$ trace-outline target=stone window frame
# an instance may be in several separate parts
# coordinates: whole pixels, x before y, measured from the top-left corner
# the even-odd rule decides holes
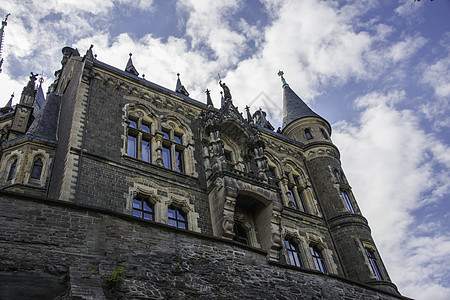
[[[232,160],[231,161],[231,166],[227,159],[227,163],[229,164],[230,169],[234,169],[238,171],[245,172],[247,168],[244,162],[244,158],[242,157],[242,153],[243,149],[237,144],[228,136],[224,134],[220,136],[223,144],[224,154],[225,156],[225,152],[229,152],[231,155]]]
[[[371,277],[373,280],[384,281],[386,277],[382,263],[381,258],[374,244],[370,242],[366,241],[361,242],[364,253],[364,259],[367,266],[369,270]],[[372,262],[367,253],[368,249],[374,256],[375,263],[378,270],[379,274],[379,278],[374,268]]]
[[[155,221],[155,214],[156,216],[155,209],[155,202],[156,202],[154,198],[147,195],[141,194],[143,193],[139,193],[133,197],[132,201],[132,215],[137,218],[146,220],[151,221]],[[140,209],[136,209],[136,211],[141,212],[142,212],[142,216],[137,216],[134,214],[135,210],[134,205],[134,200],[137,200],[143,202],[141,203],[147,202],[147,204],[152,210],[151,214],[152,218],[151,220],[145,218],[145,210],[144,208]]]
[[[7,182],[11,181],[11,182],[15,179],[17,171],[18,164],[18,160],[15,156],[8,165],[7,169],[7,175],[6,180]]]
[[[360,214],[360,210],[352,191],[352,190],[342,170],[337,168],[331,168],[330,166],[330,170],[333,179],[335,183],[334,184],[339,196],[338,196],[342,204],[342,211],[353,214]]]
[[[181,173],[191,176],[198,177],[198,173],[195,171],[195,167],[193,134],[191,128],[178,118],[173,116],[166,117],[162,116],[157,117],[156,113],[146,105],[133,103],[127,103],[123,109],[123,136],[123,145],[121,151],[123,156],[132,158],[144,163],[156,165],[164,167],[162,156],[162,145],[166,142],[163,138],[163,128],[170,131],[171,143],[171,148],[174,148],[171,152],[171,168],[169,170],[176,172],[175,157],[176,149],[182,149],[182,158],[184,171]],[[132,128],[131,131],[137,136],[137,153],[135,158],[128,155],[128,139],[129,121],[130,116],[138,121],[137,129]],[[144,136],[150,140],[150,154],[151,158],[149,162],[142,160],[142,137]],[[142,122],[149,125],[151,133],[150,134],[142,132]],[[175,143],[174,138],[175,133],[182,136],[182,144]]]
[[[324,248],[319,244],[313,242],[309,244],[310,251],[310,255],[312,258],[314,265],[314,269],[322,273],[327,274],[328,274],[328,269],[326,260],[324,254]]]
[[[184,140],[186,135],[185,130],[178,122],[169,121],[167,122],[163,122],[161,126],[161,132],[162,136],[161,145],[162,156],[163,166],[168,169],[181,173],[185,173],[186,168],[186,164],[185,151],[186,148]],[[169,153],[169,167],[166,166],[164,162],[164,149],[168,149]],[[177,153],[181,153],[181,158],[177,157]],[[177,165],[181,163],[181,168]]]
[[[309,229],[305,232],[305,228],[295,227],[296,228],[282,227],[282,235],[287,236],[294,237],[295,241],[299,243],[299,247],[301,247],[301,253],[305,256],[302,256],[304,265],[304,267],[309,269],[316,270],[315,264],[312,256],[310,250],[310,245],[316,246],[322,253],[327,270],[327,274],[333,274],[337,275],[338,271],[337,266],[332,258],[333,254],[332,250],[328,248],[325,242],[325,237],[319,232],[315,230]]]
[[[32,152],[27,161],[26,171],[27,170],[28,170],[26,174],[25,175],[25,183],[36,185],[43,187],[46,183],[49,171],[50,155],[46,152],[41,149],[36,150]],[[39,179],[31,177],[34,165],[34,164],[37,159],[41,159],[43,166],[42,165],[41,175]]]
[[[328,134],[324,128],[322,127],[320,127],[320,131],[324,139],[329,140],[330,138]]]
[[[302,253],[300,244],[297,240],[297,238],[288,235],[284,237],[283,242],[284,240],[283,247],[286,257],[286,261],[289,265],[298,267],[303,268],[304,268],[304,264],[303,260],[304,260]],[[290,252],[297,254],[298,260],[298,266],[294,259],[294,263],[292,263]],[[288,249],[286,243],[288,243],[296,248],[294,252],[292,249]]]
[[[21,150],[17,149],[5,155],[3,159],[1,159],[1,166],[0,170],[1,170],[0,174],[3,179],[1,184],[12,184],[16,183],[19,179],[20,169],[21,164],[23,155]],[[15,171],[12,179],[8,180],[9,175],[11,166],[15,160],[16,162]]]
[[[301,256],[302,264],[301,268],[310,268],[309,254],[309,250],[307,247],[308,244],[305,237],[300,228],[295,228],[283,226],[281,230],[282,241],[282,250],[286,263],[289,264],[289,257],[285,243],[286,239],[290,239],[297,244],[300,256]]]
[[[290,194],[292,189],[295,198],[299,207],[295,208],[297,209],[305,213],[314,215],[321,216],[317,201],[314,196],[311,185],[308,178],[306,176],[307,173],[298,164],[291,160],[285,162],[283,169],[284,173],[284,176],[282,180],[282,185],[284,188],[284,195],[283,199],[285,205],[294,208],[291,202]],[[299,209],[301,203],[302,209]]]
[[[158,126],[156,115],[146,107],[141,105],[129,105],[126,110],[126,115],[124,124],[125,134],[125,143],[123,151],[124,155],[137,159],[145,163],[154,163],[157,159],[157,151],[156,134]],[[149,142],[150,152],[150,157],[149,161],[144,160],[142,156],[142,144],[144,140]],[[129,154],[128,148],[129,146],[129,136],[132,136],[136,138],[136,150],[135,156]],[[150,133],[145,132],[143,129],[143,124],[149,128]],[[130,120],[136,123],[136,128],[130,126]]]
[[[172,205],[181,209],[187,214],[187,220],[188,230],[201,233],[201,230],[198,226],[198,222],[199,214],[195,211],[195,207],[190,202],[188,193],[170,188],[165,189],[145,179],[137,179],[142,182],[134,182],[133,186],[129,187],[129,191],[124,195],[126,200],[126,210],[131,216],[133,212],[132,206],[134,198],[138,196],[144,197],[153,203],[154,211],[154,222],[165,224],[168,224],[168,208]]]
[[[314,135],[312,133],[312,129],[309,127],[305,128],[304,128],[303,132],[306,140],[310,140],[314,139]]]
[[[193,204],[191,204],[188,198],[176,195],[169,194],[164,202],[164,211],[166,212],[164,216],[164,223],[168,225],[168,209],[170,206],[174,206],[182,210],[186,214],[187,228],[186,229],[191,231],[200,232],[200,228],[198,226],[198,220],[199,214],[195,212],[195,208]]]
[[[261,248],[261,244],[258,240],[255,224],[254,225],[252,221],[250,224],[250,220],[244,216],[235,211],[234,218],[234,223],[239,223],[242,227],[242,228],[246,230],[248,242],[248,245],[255,248]],[[234,227],[233,230],[234,232]]]

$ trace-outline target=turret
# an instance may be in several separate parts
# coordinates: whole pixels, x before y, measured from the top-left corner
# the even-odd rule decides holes
[[[310,109],[306,104],[289,86],[283,76],[284,75],[283,71],[279,71],[278,74],[281,78],[283,91],[283,121],[282,134],[297,141],[307,144],[312,142],[329,140],[331,133],[331,125],[323,118]]]
[[[341,165],[339,150],[330,140],[331,132],[331,126],[327,121],[309,108],[305,103],[289,86],[284,79],[282,70],[278,74],[281,78],[283,85],[283,123],[282,134],[304,144],[305,163],[314,188],[326,223],[328,227],[346,275],[350,279],[365,283],[392,292],[398,292],[396,287],[390,280],[371,235],[367,220],[362,216],[352,192],[351,186],[346,179]]]

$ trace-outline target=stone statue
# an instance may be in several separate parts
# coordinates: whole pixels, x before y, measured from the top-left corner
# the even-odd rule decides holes
[[[219,80],[219,84],[222,88],[224,93],[224,97],[225,101],[227,99],[231,100],[232,98],[230,91],[230,89],[226,85],[224,82],[223,84],[221,80]]]

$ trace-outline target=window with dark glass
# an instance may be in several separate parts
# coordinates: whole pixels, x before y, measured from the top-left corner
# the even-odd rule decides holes
[[[313,136],[312,136],[310,128],[307,128],[304,130],[306,139],[309,140],[313,138]]]
[[[35,160],[33,165],[31,174],[31,178],[36,179],[40,179],[41,177],[41,176],[43,165],[41,158],[39,158]]]
[[[295,198],[294,192],[293,192],[292,188],[289,188],[289,193],[291,201],[294,207],[294,208],[298,208],[298,206],[297,202]]]
[[[355,211],[352,204],[350,196],[348,191],[344,190],[341,190],[341,194],[344,199],[346,206],[349,211],[354,214],[355,212]]]
[[[248,238],[247,231],[242,224],[238,223],[235,222],[233,228],[235,235],[233,238],[233,240],[243,244],[248,245]]]
[[[173,226],[178,228],[187,229],[187,225],[186,214],[183,210],[177,207],[173,206],[169,206],[168,211],[168,225]]]
[[[383,280],[380,269],[378,265],[376,256],[375,255],[374,251],[368,248],[365,248],[366,253],[370,263],[373,271],[378,280]]]
[[[323,273],[327,273],[327,270],[324,258],[322,252],[316,246],[310,245],[310,250],[315,266],[316,270],[317,270]]]
[[[17,158],[16,160],[14,160],[10,167],[7,179],[9,181],[13,179],[15,174],[16,166],[17,162]]]
[[[164,167],[184,174],[184,161],[183,157],[184,147],[182,144],[183,139],[183,135],[177,132],[172,132],[167,129],[163,129],[162,132],[163,136],[162,151],[162,155],[163,163]]]
[[[151,132],[151,124],[146,122],[141,119],[130,118],[128,121],[127,151],[128,156],[142,160],[146,162],[151,162],[151,141],[152,137]]]
[[[289,263],[294,266],[303,267],[303,264],[301,258],[300,252],[297,244],[291,240],[286,238],[285,243],[289,259]]]
[[[137,197],[133,199],[133,216],[141,218],[148,220],[154,220],[154,205],[149,201],[144,198],[138,197]]]

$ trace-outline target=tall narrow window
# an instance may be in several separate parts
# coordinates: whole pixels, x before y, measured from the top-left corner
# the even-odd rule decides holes
[[[365,249],[366,253],[370,263],[373,271],[378,280],[383,280],[380,269],[379,268],[375,254],[372,249],[366,248]]]
[[[17,160],[17,159],[11,164],[8,175],[7,180],[10,181],[14,178],[16,168]]]
[[[151,124],[146,122],[141,118],[133,118],[128,119],[127,151],[127,155],[131,157],[139,159],[146,162],[151,162],[151,142],[153,137],[151,130]]]
[[[321,130],[322,136],[325,138],[323,139],[328,139],[329,138],[327,133],[326,132],[323,128],[320,128],[320,132]]]
[[[289,263],[292,265],[300,267],[304,266],[303,265],[301,258],[299,249],[296,243],[289,239],[286,239],[285,242],[286,247],[289,259]]]
[[[145,199],[140,197],[137,197],[133,199],[133,216],[141,218],[148,220],[154,220],[154,207],[152,203]]]
[[[233,240],[243,244],[248,245],[248,238],[247,231],[242,224],[238,223],[235,222],[233,228],[235,235],[233,238]]]
[[[171,159],[170,148],[167,146],[163,145],[162,148],[162,155],[163,163],[165,168],[171,169]]]
[[[341,194],[344,199],[347,208],[351,213],[355,214],[355,211],[352,204],[350,196],[348,191],[344,190],[341,190]]]
[[[38,179],[42,178],[41,177],[41,176],[43,165],[41,158],[39,158],[35,160],[33,165],[31,174],[31,178]]]
[[[315,266],[316,270],[317,270],[323,273],[327,273],[327,269],[326,267],[324,258],[322,253],[316,246],[310,245],[310,249],[311,253]]]
[[[310,128],[307,128],[303,131],[305,132],[305,136],[307,140],[313,139],[313,138]]]
[[[184,147],[182,143],[183,139],[183,135],[172,130],[166,129],[162,130],[163,137],[162,150],[162,154],[163,164],[165,168],[173,170],[184,174],[184,161],[183,157],[184,153]]]
[[[298,210],[298,204],[295,198],[294,193],[292,189],[293,188],[289,188],[289,193],[291,201],[295,209],[296,207]]]
[[[186,213],[184,213],[181,209],[174,206],[169,206],[168,211],[168,225],[173,226],[178,228],[187,229],[187,222],[186,217],[187,219]]]

